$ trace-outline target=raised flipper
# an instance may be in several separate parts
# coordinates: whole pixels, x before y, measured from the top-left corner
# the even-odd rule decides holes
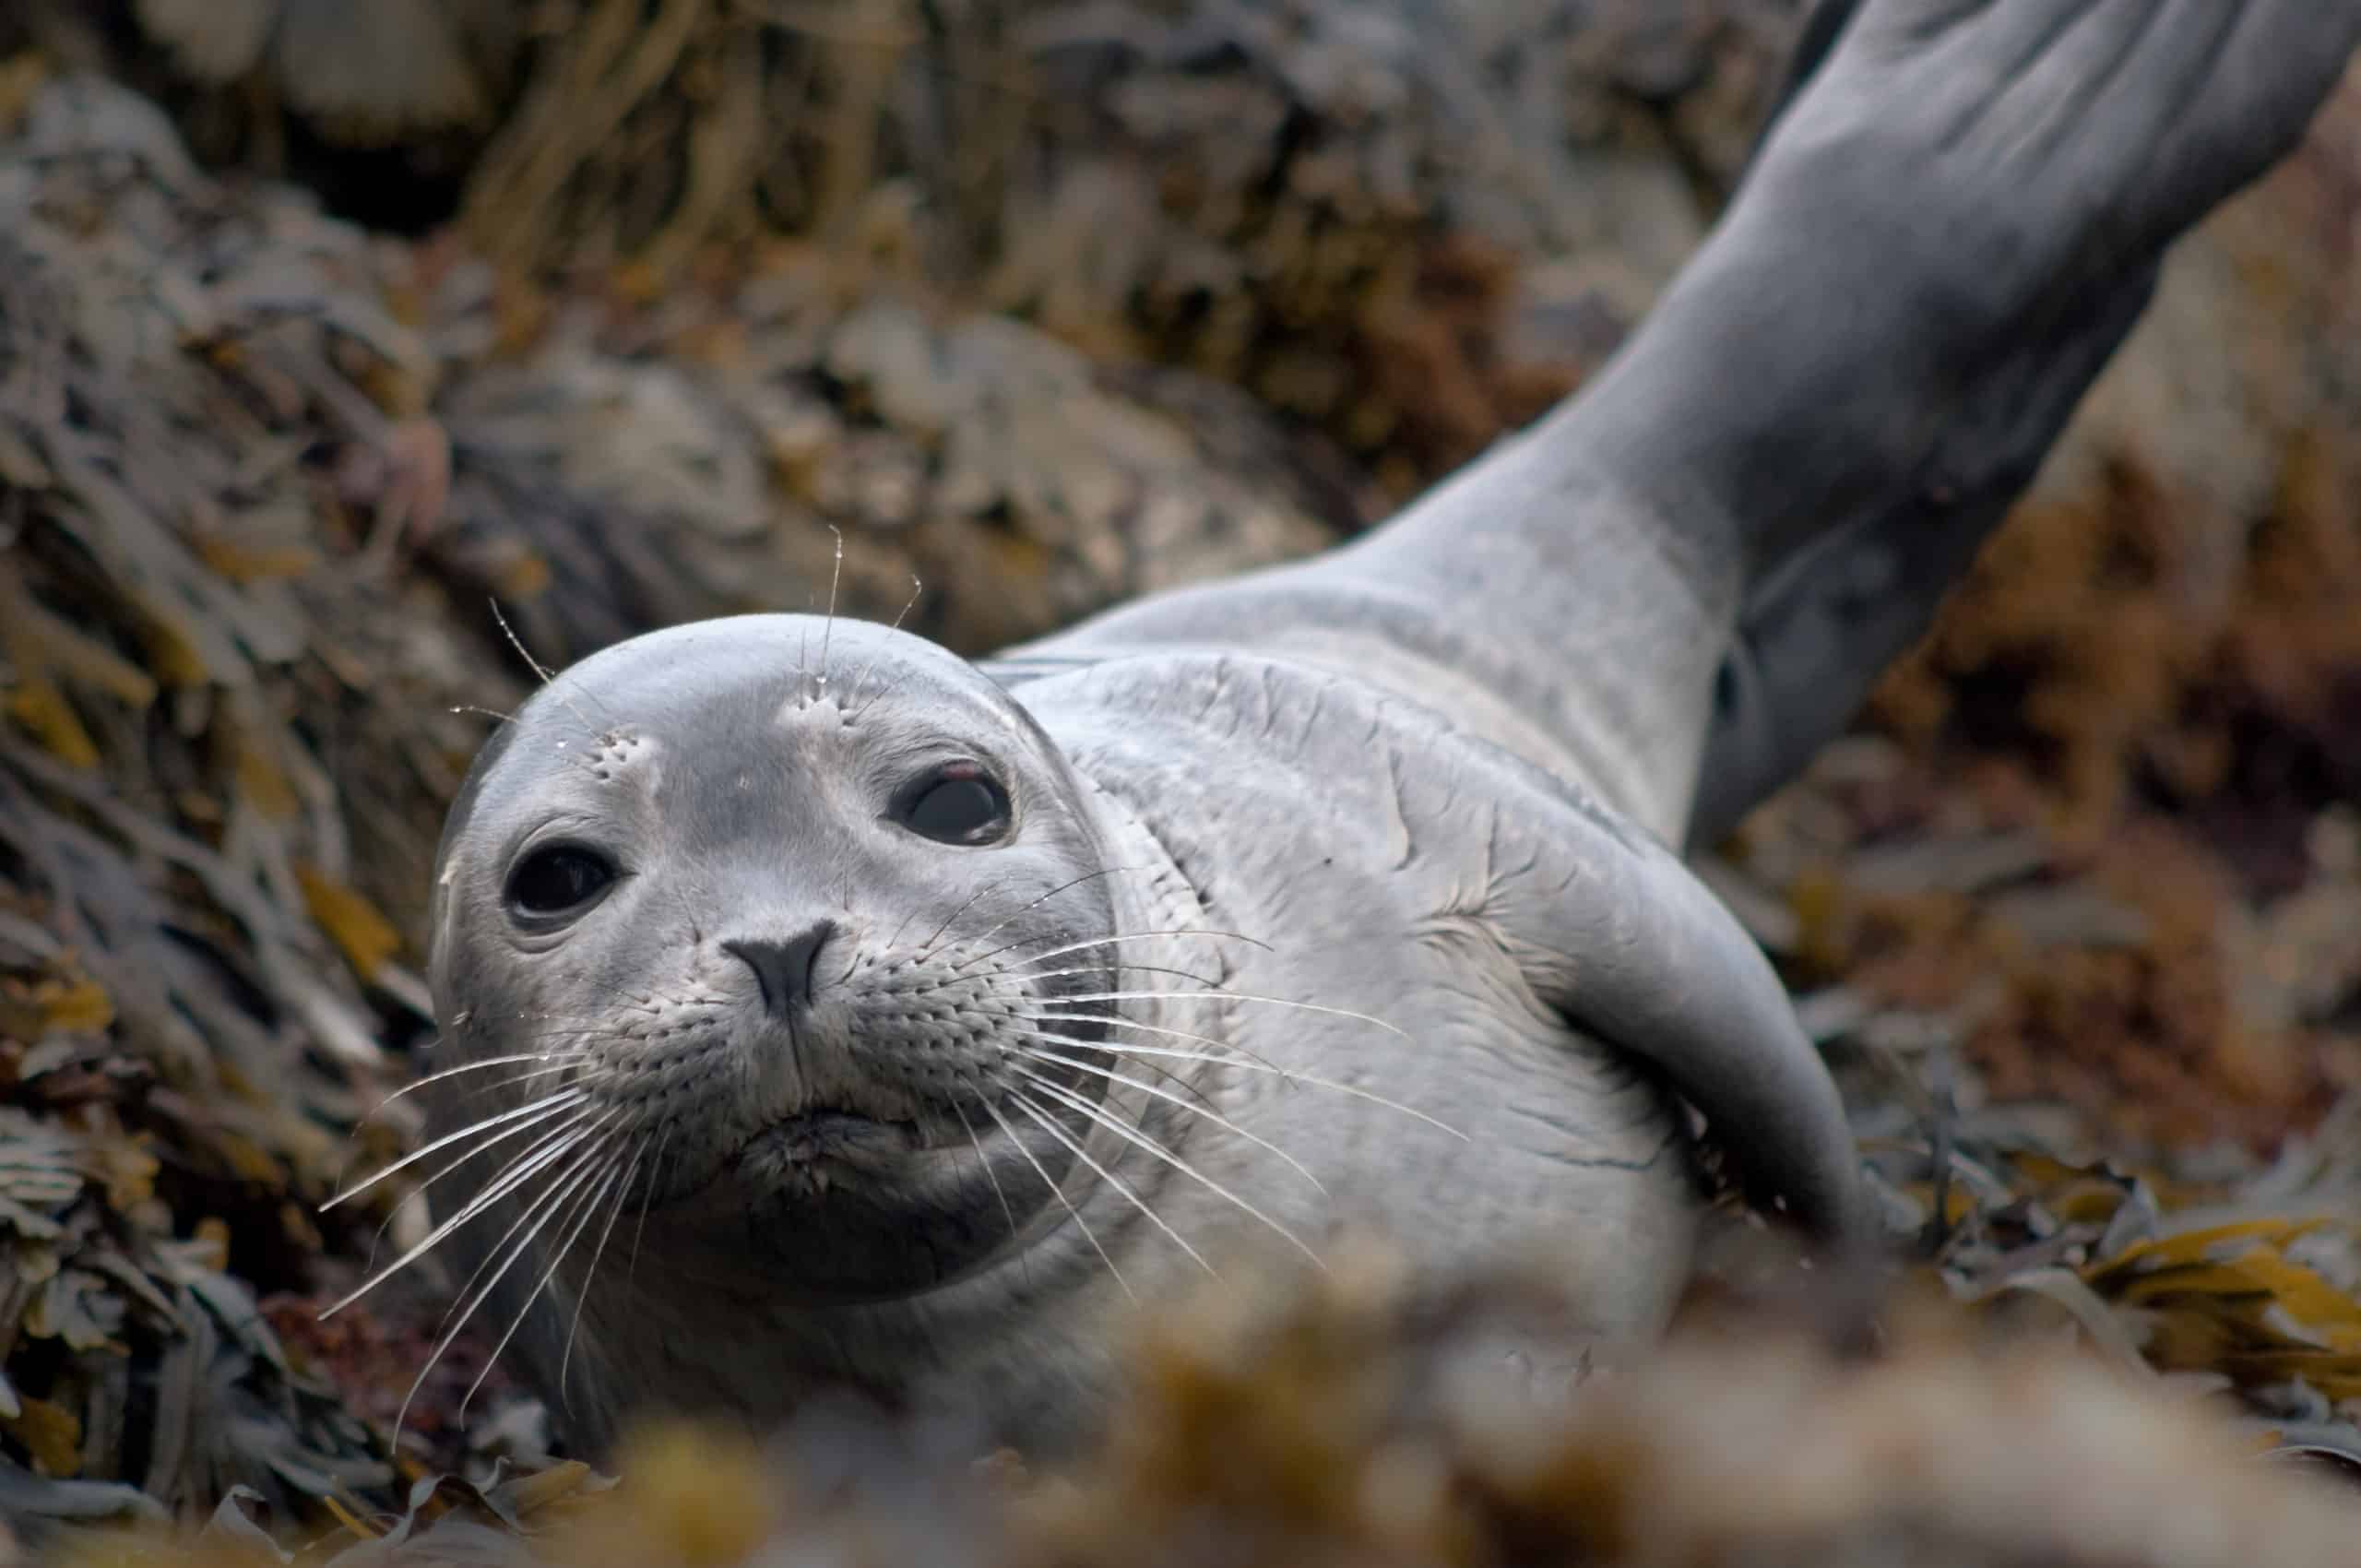
[[[1937,445],[1925,478],[1882,511],[1865,511],[1808,544],[1748,588],[1733,644],[1717,678],[1713,716],[1688,834],[1691,847],[1710,846],[1754,805],[1798,774],[1814,754],[1850,722],[1888,665],[1927,633],[1941,602],[2024,489],[2089,385],[2144,309],[2155,284],[2153,268],[2047,339],[2022,348],[1975,411],[2009,419],[2014,428],[1998,434],[1978,429],[1971,412]]]
[[[1525,754],[1563,770],[1571,757],[1610,801],[1676,842],[1686,835],[1719,683],[1736,692],[1702,826],[1727,821],[1848,718],[1877,665],[1902,647],[2024,482],[2142,304],[2164,247],[2292,147],[2361,39],[2361,0],[1867,0],[1823,36],[1827,56],[1775,125],[1724,219],[1632,339],[1574,398],[1360,540],[1309,563],[1143,600],[1026,651],[1072,657],[1145,644],[1272,647],[1368,670],[1428,699],[1513,712],[1539,736]],[[1747,650],[1718,680],[1744,626]]]

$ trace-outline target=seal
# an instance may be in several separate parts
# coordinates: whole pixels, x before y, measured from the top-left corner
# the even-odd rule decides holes
[[[1201,1272],[1318,1254],[1341,1228],[1420,1237],[1437,1263],[1475,1265],[1507,1240],[1542,1229],[1579,1262],[1591,1329],[1609,1347],[1652,1336],[1683,1278],[1699,1199],[1676,1091],[1745,1138],[1747,1166],[1821,1232],[1849,1224],[1854,1188],[1841,1109],[1769,968],[1727,914],[1639,823],[1396,688],[1281,652],[1165,648],[1114,655],[1010,689],[927,642],[867,624],[765,615],[678,626],[598,653],[556,679],[492,742],[453,818],[439,869],[435,980],[465,1070],[438,1087],[492,1086],[445,1146],[502,1152],[445,1227],[503,1215],[462,1310],[520,1286],[552,1312],[521,1348],[554,1387],[573,1340],[570,1431],[595,1445],[623,1413],[666,1403],[772,1420],[829,1387],[965,1415],[1000,1440],[1054,1443],[1110,1377],[1109,1311]],[[602,1242],[639,1253],[596,1280]]]
[[[670,628],[605,649],[553,678],[484,747],[450,816],[435,867],[431,975],[450,1064],[433,1081],[436,1246],[473,1259],[449,1332],[482,1315],[593,1453],[633,1416],[666,1406],[766,1425],[832,1392],[963,1419],[985,1440],[1050,1447],[1086,1434],[1113,1385],[1119,1312],[1201,1272],[1317,1260],[1345,1229],[1375,1230],[1440,1274],[1543,1237],[1579,1282],[1580,1327],[1608,1353],[1655,1337],[1686,1277],[1703,1202],[1693,1158],[1699,1120],[1758,1206],[1829,1242],[1871,1229],[1838,1096],[1765,960],[1670,848],[1697,825],[1702,758],[1735,758],[1707,806],[1726,814],[1776,780],[1794,746],[1736,747],[1727,661],[1752,646],[1777,712],[1833,723],[1798,673],[1847,650],[1795,586],[1797,562],[1910,561],[1901,613],[1862,620],[1861,645],[1886,647],[2032,469],[2138,310],[2163,246],[2291,144],[2361,32],[2355,6],[2263,0],[2233,9],[2171,0],[1885,0],[1816,30],[1820,65],[1772,133],[1730,213],[1632,342],[1583,394],[1372,534],[1308,563],[1157,595],[979,666],[887,627],[813,616],[750,616]],[[1955,527],[1941,494],[1975,498]]]

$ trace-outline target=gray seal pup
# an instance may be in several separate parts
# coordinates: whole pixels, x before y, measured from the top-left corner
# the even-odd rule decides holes
[[[1439,1273],[1543,1237],[1582,1285],[1582,1329],[1608,1350],[1647,1344],[1684,1284],[1700,1217],[1695,1119],[1762,1207],[1829,1241],[1870,1229],[1839,1099],[1762,956],[1668,846],[1743,809],[1835,727],[2016,493],[2142,307],[2165,246],[2293,144],[2361,34],[2361,5],[2314,0],[1876,0],[1821,12],[1809,70],[1713,234],[1633,339],[1580,395],[1364,539],[1310,562],[1149,598],[979,666],[886,627],[796,615],[671,627],[599,652],[552,679],[485,746],[450,817],[435,867],[431,977],[450,1064],[434,1083],[437,1245],[473,1261],[452,1319],[488,1321],[591,1453],[635,1415],[667,1407],[768,1424],[832,1392],[962,1418],[986,1441],[1051,1446],[1088,1432],[1113,1387],[1120,1313],[1202,1272],[1317,1257],[1345,1226],[1377,1231]]]

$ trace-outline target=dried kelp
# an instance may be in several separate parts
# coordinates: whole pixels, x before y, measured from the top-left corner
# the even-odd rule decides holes
[[[883,221],[905,223],[924,275],[964,300],[1015,313],[1097,354],[1191,366],[1315,423],[1408,484],[1454,464],[1561,392],[1608,350],[1691,244],[1739,165],[1800,12],[1799,0],[1563,0],[1433,6],[1407,0],[1193,0],[1153,6],[1084,0],[29,0],[31,39],[74,65],[109,67],[168,95],[207,148],[267,172],[303,172],[356,211],[424,216],[455,200],[474,244],[498,264],[538,275],[587,270],[666,287],[765,233],[848,245]],[[384,143],[386,150],[337,157],[333,143]]]
[[[765,230],[842,244],[874,222],[881,202],[908,210],[925,269],[1089,348],[1201,369],[1418,475],[1454,463],[1564,388],[1637,313],[1702,231],[1700,196],[1680,174],[1680,148],[1726,178],[1766,92],[1796,7],[1774,3],[1663,9],[1593,0],[1453,7],[1221,0],[1159,6],[993,0],[931,6],[885,0],[742,6],[580,0],[535,54],[523,97],[469,178],[463,222],[491,256],[528,267],[635,266],[667,278],[706,246]],[[1572,255],[1577,266],[1536,282],[1557,309],[1510,319],[1525,264]]]
[[[350,659],[358,607],[386,595],[363,540],[318,527],[321,454],[377,439],[363,381],[430,378],[421,347],[374,303],[365,240],[293,203],[236,200],[196,172],[161,115],[120,89],[69,82],[35,97],[0,163],[0,473],[6,726],[0,731],[0,1060],[7,1179],[6,1429],[35,1472],[14,1475],[12,1512],[81,1514],[125,1494],[90,1487],[118,1481],[168,1509],[206,1511],[234,1483],[300,1515],[299,1500],[391,1480],[379,1438],[288,1360],[254,1292],[302,1280],[322,1241],[313,1213],[354,1153],[342,1135],[393,1081],[380,1043],[388,1017],[422,1005],[419,983],[395,962],[401,938],[354,883],[366,874],[329,768],[375,779],[412,847],[433,832],[436,784],[463,760],[470,737],[409,671]]]
[[[1035,636],[1123,598],[1193,578],[1306,554],[1364,523],[1375,505],[1350,473],[1230,390],[1169,370],[1113,375],[1037,331],[1003,319],[944,310],[909,289],[844,287],[845,267],[810,255],[787,257],[753,281],[719,297],[684,291],[643,318],[587,309],[563,313],[528,357],[469,374],[437,408],[455,442],[448,513],[427,554],[446,580],[498,593],[514,606],[519,630],[546,659],[569,659],[649,626],[730,612],[819,609],[833,583],[840,611],[890,620],[970,654]],[[487,267],[455,267],[428,295],[439,343],[488,334],[495,291]]]

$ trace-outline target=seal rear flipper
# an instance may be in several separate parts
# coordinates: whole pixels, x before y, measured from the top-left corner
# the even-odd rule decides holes
[[[1975,411],[2001,422],[1998,430],[1965,417],[1946,433],[1920,479],[1880,508],[1867,508],[1809,543],[1746,593],[1736,638],[1716,679],[1714,709],[1686,842],[1693,849],[1710,847],[1750,810],[1799,773],[1813,754],[1851,722],[1887,668],[1930,629],[1942,602],[2027,486],[2084,392],[2143,311],[2153,291],[2157,269],[2153,267],[2056,332],[2020,347],[1997,380],[2016,391],[1985,399]]]
[[[1718,777],[1703,827],[1730,819],[1851,716],[1869,671],[1900,649],[2023,484],[2143,304],[2163,248],[2291,148],[2361,39],[2361,0],[1865,0],[1813,38],[1826,51],[1775,124],[1729,209],[1638,330],[1574,398],[1361,540],[1311,562],[1151,597],[1025,651],[1036,656],[1180,645],[1287,650],[1342,667],[1402,663],[1391,629],[1347,624],[1372,605],[1421,637],[1409,690],[1479,688],[1497,704],[1532,716],[1546,753],[1605,760],[1590,776],[1617,805],[1672,841],[1688,837],[1710,731]],[[1853,625],[1840,610],[1854,579],[1891,571],[1899,604]],[[1326,601],[1322,648],[1294,630]],[[1717,718],[1716,683],[1740,699]],[[1816,571],[1846,578],[1823,594]]]

